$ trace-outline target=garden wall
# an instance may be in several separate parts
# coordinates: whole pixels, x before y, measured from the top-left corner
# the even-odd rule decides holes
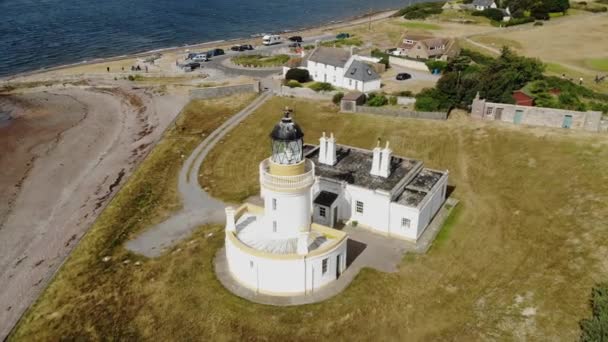
[[[433,120],[447,120],[448,112],[419,112],[401,108],[381,107],[360,106],[356,106],[354,111],[358,113],[364,113],[380,115],[400,117],[409,118],[428,119]]]
[[[389,60],[389,65],[396,66],[398,66],[408,68],[416,70],[425,71],[429,72],[429,70],[425,63],[425,62],[395,57],[390,55]]]
[[[230,95],[244,93],[260,93],[260,82],[255,82],[255,83],[227,86],[213,87],[194,89],[190,91],[190,99],[205,99],[228,96]]]

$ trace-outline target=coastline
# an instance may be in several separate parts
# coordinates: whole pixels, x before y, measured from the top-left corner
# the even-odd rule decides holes
[[[156,49],[108,57],[85,60],[78,62],[65,64],[32,70],[0,77],[0,83],[8,83],[18,78],[31,76],[48,72],[57,71],[76,67],[123,60],[125,59],[145,57],[157,53],[164,53],[175,52],[186,49],[198,49],[241,44],[249,42],[260,38],[261,32],[245,37],[217,40]],[[351,26],[358,24],[362,21],[368,20],[372,22],[383,20],[392,16],[399,9],[389,9],[370,12],[332,21],[326,24],[305,26],[301,28],[290,30],[288,29],[276,31],[280,34],[288,33],[293,34],[316,30],[328,30]]]

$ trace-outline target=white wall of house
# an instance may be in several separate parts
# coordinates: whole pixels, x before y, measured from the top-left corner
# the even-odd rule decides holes
[[[317,82],[327,82],[337,87],[364,92],[375,91],[381,89],[381,81],[380,79],[367,82],[363,82],[345,77],[345,72],[355,58],[364,59],[358,56],[357,57],[353,56],[349,60],[344,67],[336,67],[312,61],[307,61],[307,68],[312,79]],[[376,60],[372,58],[366,58],[370,60]]]
[[[275,295],[289,295],[310,293],[337,279],[338,269],[341,274],[346,268],[347,238],[334,248],[320,255],[310,256],[299,256],[286,258],[279,255],[275,257],[268,257],[261,253],[249,253],[233,243],[231,239],[226,238],[226,255],[230,272],[237,281],[244,286],[260,293]],[[323,273],[323,260],[327,260],[327,265]]]

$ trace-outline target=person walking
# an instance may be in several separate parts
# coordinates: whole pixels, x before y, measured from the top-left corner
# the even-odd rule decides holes
[[[579,80],[579,85],[582,85],[583,83],[583,77],[580,77]]]
[[[110,70],[110,67],[107,67],[107,71],[109,74]]]

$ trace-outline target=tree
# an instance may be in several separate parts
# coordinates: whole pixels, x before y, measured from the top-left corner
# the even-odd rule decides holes
[[[502,21],[504,15],[502,11],[496,8],[489,8],[482,11],[482,15],[492,20],[497,21]]]
[[[334,94],[332,98],[332,102],[337,105],[339,105],[341,101],[344,96],[344,93],[340,92]]]

